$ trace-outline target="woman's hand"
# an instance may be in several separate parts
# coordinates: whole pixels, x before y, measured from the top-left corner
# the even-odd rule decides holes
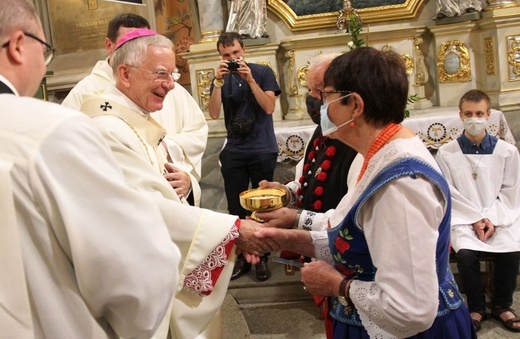
[[[301,280],[309,293],[316,296],[338,296],[339,292],[339,287],[344,276],[331,265],[324,261],[318,260],[310,263],[305,263],[303,268],[301,268]]]
[[[270,211],[264,212],[255,212],[256,217],[264,221],[264,227],[269,227],[286,228],[288,229],[293,228],[295,221],[297,210],[284,207],[278,209]]]

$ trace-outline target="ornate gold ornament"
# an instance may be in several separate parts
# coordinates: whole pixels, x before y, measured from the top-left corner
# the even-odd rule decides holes
[[[302,87],[307,87],[307,77],[308,65],[304,65],[299,68],[297,72],[297,77],[298,81]]]
[[[415,75],[415,79],[414,86],[421,86],[427,83],[428,79],[429,79],[428,74],[424,60],[424,56],[419,46],[423,43],[423,38],[414,38],[414,43],[415,65],[416,70]]]
[[[202,111],[206,111],[209,109],[210,91],[210,86],[213,79],[215,73],[214,69],[202,69],[202,70],[196,70],[199,105]]]
[[[291,7],[287,4],[285,0],[267,0],[267,8],[280,18],[289,28],[292,31],[296,31],[334,27],[338,18],[338,11],[321,13],[306,15],[299,15],[295,13]],[[383,1],[377,1],[383,5],[356,9],[364,23],[415,18],[418,10],[425,0],[404,0],[402,4],[390,4],[390,1]]]
[[[298,96],[298,89],[294,75],[295,59],[295,54],[294,50],[290,50],[285,54],[288,58],[288,64],[286,72],[287,72],[288,86],[287,91],[289,96],[291,97]]]
[[[87,3],[88,6],[88,10],[97,10],[98,8],[98,1],[96,0],[88,0]]]
[[[402,56],[406,69],[406,74],[408,75],[412,74],[412,73],[414,69],[414,61],[412,57],[410,55],[406,54]]]
[[[464,42],[457,40],[453,40],[449,41],[446,41],[441,44],[437,57],[437,65],[439,76],[439,81],[443,83],[466,82],[471,81],[470,59],[469,52]]]
[[[509,75],[509,80],[512,81],[520,80],[520,35],[513,35],[511,36],[507,36],[507,44],[509,49],[508,52]]]
[[[488,37],[484,39],[484,48],[486,68],[486,74],[490,75],[494,75],[495,74],[495,70],[494,45],[494,41],[493,37]]]

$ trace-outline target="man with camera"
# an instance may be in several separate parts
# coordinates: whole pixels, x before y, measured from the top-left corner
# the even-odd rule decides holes
[[[223,177],[229,213],[243,218],[251,213],[241,207],[238,194],[249,188],[249,182],[255,189],[261,180],[272,181],[277,159],[278,148],[274,131],[272,115],[275,109],[275,97],[281,93],[273,72],[268,66],[245,62],[244,57],[245,49],[240,35],[235,32],[226,32],[221,34],[217,42],[217,49],[221,58],[211,89],[211,95],[209,105],[209,113],[212,119],[219,118],[222,105],[227,133],[227,140],[224,148],[220,154],[221,170]],[[256,276],[259,281],[264,281],[270,278],[271,274],[267,265],[267,256],[264,256],[261,262],[256,265]],[[237,278],[251,269],[251,265],[247,263],[243,257],[238,257],[231,280]]]

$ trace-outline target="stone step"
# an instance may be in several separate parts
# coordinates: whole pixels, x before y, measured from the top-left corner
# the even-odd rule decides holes
[[[240,306],[247,304],[282,303],[311,300],[312,298],[307,292],[303,290],[303,285],[300,280],[300,274],[298,270],[294,275],[286,275],[284,265],[270,261],[269,260],[268,265],[272,274],[271,278],[267,281],[261,282],[256,279],[255,271],[254,267],[246,274],[235,280],[231,281],[229,286],[228,291]]]

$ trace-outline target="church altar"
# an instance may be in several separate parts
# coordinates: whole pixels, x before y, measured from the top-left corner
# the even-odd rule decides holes
[[[463,130],[463,125],[460,119],[458,107],[453,107],[435,108],[431,108],[424,112],[416,112],[412,111],[411,117],[405,119],[402,124],[415,132],[422,140],[424,144],[430,151],[434,152],[441,146],[455,139],[460,136]],[[307,143],[316,127],[314,124],[305,126],[275,128],[275,132],[279,149],[278,158],[278,162],[300,161],[304,153]],[[486,125],[487,132],[514,145],[515,139],[510,129],[502,111],[492,109],[490,117]]]

